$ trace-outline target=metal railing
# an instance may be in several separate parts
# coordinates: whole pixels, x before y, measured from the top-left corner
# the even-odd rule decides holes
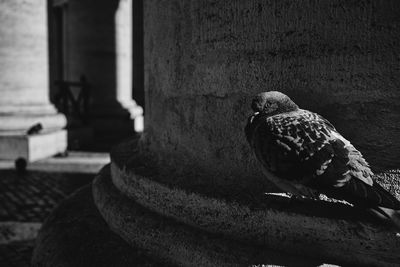
[[[67,81],[56,81],[55,84],[58,89],[54,99],[55,101],[55,105],[60,112],[68,116],[79,119],[82,121],[86,122],[88,118],[89,109],[90,91],[90,84],[87,82],[86,78],[83,74],[80,78],[79,82]]]

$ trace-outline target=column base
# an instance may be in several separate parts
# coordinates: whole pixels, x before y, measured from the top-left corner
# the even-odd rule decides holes
[[[183,175],[175,170],[170,171],[157,161],[158,155],[149,153],[133,142],[125,142],[111,150],[111,175],[103,170],[93,183],[93,191],[95,203],[111,229],[129,242],[141,245],[146,249],[171,260],[181,266],[190,265],[194,258],[205,261],[192,265],[205,266],[205,262],[218,261],[219,256],[223,256],[225,262],[231,258],[233,265],[244,266],[265,264],[287,266],[282,262],[272,262],[267,259],[255,260],[257,255],[268,257],[274,251],[280,251],[284,255],[276,259],[288,259],[289,254],[300,258],[287,265],[315,266],[324,263],[350,265],[373,265],[398,266],[400,262],[399,249],[400,237],[396,230],[390,223],[373,217],[364,210],[333,199],[327,200],[291,199],[286,195],[255,194],[248,196],[254,192],[239,187],[240,191],[229,183],[225,184],[217,184],[200,172],[190,171]],[[153,221],[163,222],[172,221],[176,224],[180,224],[179,229],[157,236],[155,228],[150,231],[151,238],[147,239],[141,236],[148,229],[148,225],[162,225],[154,223],[139,224],[138,213],[141,217],[145,213],[135,211],[135,204],[160,216]],[[375,176],[378,181],[395,181],[399,171]],[[299,260],[305,256],[322,262],[300,264]],[[202,233],[202,238],[187,234],[189,228]],[[248,259],[248,263],[236,261],[236,255],[243,255],[239,260]],[[391,182],[390,186],[395,189],[396,185]],[[232,249],[237,242],[237,250]],[[230,254],[222,255],[223,250]]]
[[[10,160],[14,160],[18,158],[23,158],[29,162],[35,161],[41,159],[55,155],[55,154],[64,152],[67,148],[67,130],[58,130],[40,134],[30,135],[0,135],[0,159]]]
[[[137,248],[146,251],[169,266],[318,266],[322,264],[322,260],[295,256],[262,246],[255,246],[245,242],[241,242],[230,239],[225,235],[212,233],[199,229],[193,225],[185,224],[147,208],[128,198],[115,187],[112,181],[109,168],[105,167],[96,177],[92,184],[93,200],[103,218],[113,232],[119,235],[133,247],[132,252]],[[150,203],[153,199],[146,198]],[[207,215],[212,216],[212,212]]]

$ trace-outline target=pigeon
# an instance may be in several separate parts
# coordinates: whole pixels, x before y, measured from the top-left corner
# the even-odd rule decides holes
[[[344,200],[354,205],[371,211],[379,217],[389,219],[400,229],[400,201],[388,192],[374,180],[371,168],[360,152],[346,139],[340,134],[330,122],[318,114],[307,110],[301,109],[286,95],[277,91],[262,92],[255,96],[251,104],[254,114],[249,117],[245,129],[245,135],[250,146],[261,165],[262,170],[267,179],[284,191],[299,197],[318,198],[320,193],[339,200]]]

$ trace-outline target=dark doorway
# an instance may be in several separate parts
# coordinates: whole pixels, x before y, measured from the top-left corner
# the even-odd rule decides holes
[[[132,94],[133,98],[141,107],[145,108],[144,91],[144,58],[143,35],[143,0],[133,0],[132,3],[132,66],[132,82],[133,90]]]
[[[54,52],[55,64],[55,75],[57,78],[57,80],[63,80],[64,76],[64,33],[65,35],[64,28],[64,8],[62,5],[61,7],[57,7],[53,8],[54,20],[54,33],[55,37],[54,48],[55,54]]]
[[[68,6],[67,1],[56,1],[50,2],[49,9],[49,36],[50,78],[50,99],[54,104],[54,99],[56,92],[57,88],[55,86],[56,81],[61,81],[66,79],[66,70],[65,66],[66,62],[67,25],[67,16]]]

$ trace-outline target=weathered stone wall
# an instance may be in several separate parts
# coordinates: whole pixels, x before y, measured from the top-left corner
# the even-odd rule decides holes
[[[197,166],[228,177],[250,179],[261,174],[245,140],[243,129],[247,117],[251,112],[249,104],[253,94],[267,90],[278,90],[287,94],[303,108],[317,112],[329,119],[343,134],[360,149],[375,170],[398,167],[400,163],[400,4],[396,1],[350,1],[272,0],[268,1],[246,0],[173,0],[169,1],[146,0],[144,4],[146,114],[145,121],[146,137],[152,150],[169,159],[176,166]]]

